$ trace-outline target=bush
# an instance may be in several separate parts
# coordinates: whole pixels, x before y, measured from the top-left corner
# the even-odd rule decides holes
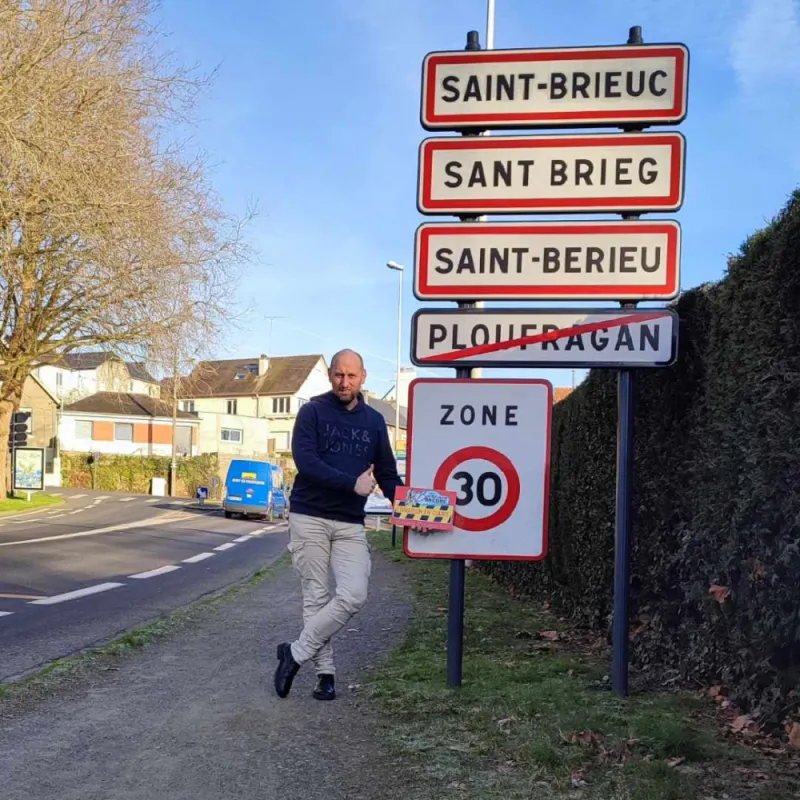
[[[634,667],[662,677],[668,673],[730,686],[734,699],[757,716],[774,721],[796,703],[800,685],[800,524],[800,191],[769,226],[750,238],[730,261],[722,281],[686,292],[674,306],[680,317],[680,353],[676,366],[636,374],[632,574],[632,655]],[[616,421],[616,373],[595,370],[577,390],[554,408],[549,554],[541,564],[485,562],[481,566],[522,596],[552,599],[554,605],[583,624],[605,632],[610,630],[613,582]]]
[[[106,491],[122,491],[138,493],[150,493],[152,477],[169,478],[171,458],[167,456],[128,456],[103,454],[95,466],[96,472],[95,489]],[[219,469],[217,453],[177,459],[177,496],[194,496],[198,486],[208,486],[211,477],[218,474]],[[77,453],[61,453],[62,483],[65,487],[78,488],[92,488],[92,466],[89,454]]]

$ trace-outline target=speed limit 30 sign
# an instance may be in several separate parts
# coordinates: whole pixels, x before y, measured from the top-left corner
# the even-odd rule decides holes
[[[421,533],[408,529],[405,534],[405,553],[411,557],[463,559],[538,560],[546,555],[552,396],[552,385],[545,380],[489,379],[419,379],[411,382],[409,407],[408,486],[455,491],[457,496],[453,530]]]

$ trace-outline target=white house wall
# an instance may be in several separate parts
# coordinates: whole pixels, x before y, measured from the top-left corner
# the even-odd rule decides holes
[[[197,400],[194,407],[200,417],[199,440],[199,453],[217,452],[222,454],[239,455],[267,454],[270,425],[267,419],[252,416],[234,415],[203,410],[200,404],[205,401]],[[227,439],[223,439],[223,430],[240,430],[242,436],[240,444]]]

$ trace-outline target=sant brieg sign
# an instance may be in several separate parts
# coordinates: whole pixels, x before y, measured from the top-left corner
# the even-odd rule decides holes
[[[436,137],[423,140],[419,149],[417,207],[422,214],[445,215],[605,212],[625,213],[678,210],[683,202],[684,186],[685,138],[678,132],[562,134],[527,136],[457,137]]]
[[[667,309],[608,309],[461,309],[443,308],[417,311],[411,319],[411,361],[418,366],[458,366],[468,368],[544,368],[561,367],[584,368],[667,367],[674,363],[677,354],[679,319],[674,311]]]

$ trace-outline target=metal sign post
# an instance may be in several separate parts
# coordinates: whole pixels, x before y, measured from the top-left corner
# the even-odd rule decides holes
[[[629,653],[628,631],[629,627],[630,572],[631,497],[633,478],[634,443],[634,373],[629,369],[623,368],[618,371],[616,472],[617,476],[615,504],[615,548],[611,683],[613,692],[621,696],[628,695]],[[634,26],[629,30],[628,46],[637,46],[643,43],[641,26]],[[621,306],[625,309],[635,308],[636,304],[623,302]],[[638,214],[624,214],[623,219],[638,219]]]

